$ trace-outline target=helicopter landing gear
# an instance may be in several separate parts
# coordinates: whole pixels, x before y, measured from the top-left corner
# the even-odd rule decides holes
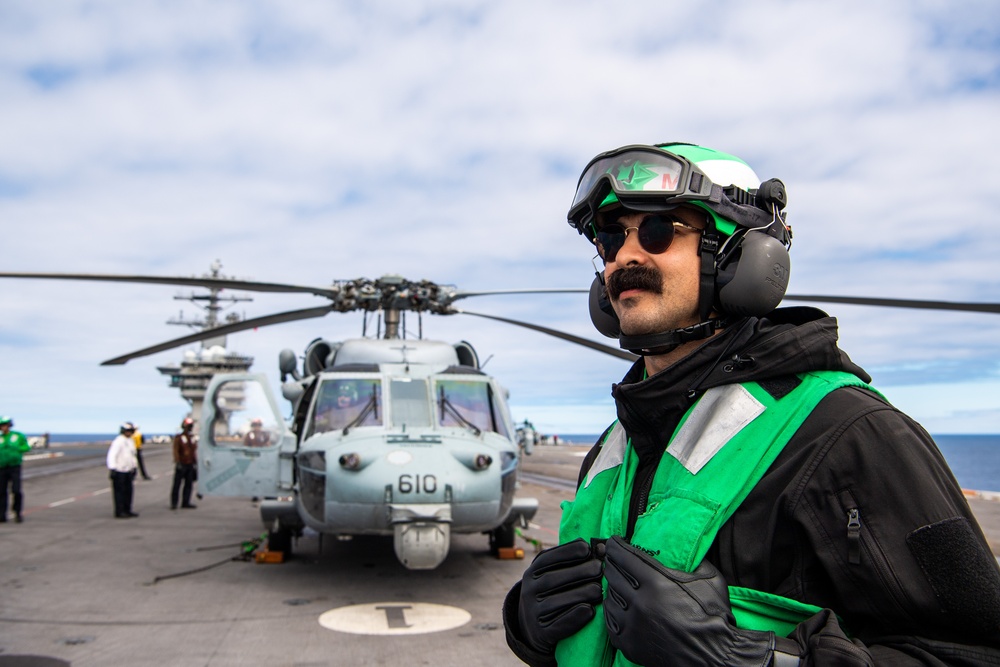
[[[489,538],[490,551],[493,556],[500,557],[500,549],[508,549],[514,547],[516,534],[514,523],[508,523],[500,526],[495,529],[488,532]]]
[[[293,534],[292,529],[277,525],[268,530],[268,550],[282,552],[286,559],[292,555],[292,542]]]

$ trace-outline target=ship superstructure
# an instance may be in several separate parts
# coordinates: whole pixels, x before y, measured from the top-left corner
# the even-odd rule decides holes
[[[170,387],[179,389],[182,397],[191,405],[191,417],[196,423],[200,422],[205,392],[212,378],[219,373],[233,373],[248,372],[254,358],[228,349],[226,335],[202,340],[200,350],[186,350],[181,362],[157,367],[161,374],[170,376]],[[250,297],[234,295],[222,296],[222,288],[206,288],[208,293],[177,295],[175,299],[189,301],[204,311],[204,317],[187,319],[182,311],[178,317],[168,320],[168,324],[186,326],[204,331],[226,324],[232,324],[243,320],[239,314],[230,312],[223,317],[224,303],[233,304],[244,301],[253,301]],[[227,278],[221,274],[222,263],[216,259],[205,278],[220,279]],[[233,409],[239,410],[243,400],[242,393],[236,394],[231,391],[226,403]]]

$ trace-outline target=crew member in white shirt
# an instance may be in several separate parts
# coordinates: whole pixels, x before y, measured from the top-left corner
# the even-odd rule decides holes
[[[130,422],[124,422],[120,428],[120,433],[112,442],[107,453],[107,466],[110,472],[114,502],[115,518],[130,518],[139,516],[132,511],[133,489],[133,484],[138,462],[134,441],[132,437],[136,429],[135,425]]]

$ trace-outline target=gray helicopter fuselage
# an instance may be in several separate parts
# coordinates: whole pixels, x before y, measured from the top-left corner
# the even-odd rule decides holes
[[[502,392],[495,380],[471,368],[420,363],[383,363],[365,373],[353,364],[340,371],[336,366],[317,375],[297,459],[299,475],[299,513],[305,524],[319,531],[353,534],[391,534],[400,520],[447,520],[453,532],[480,532],[494,529],[505,520],[513,500],[518,450]],[[361,388],[360,395],[347,398],[355,404],[337,407],[337,392],[345,387]],[[348,426],[366,405],[376,405],[357,425]],[[461,422],[441,400],[447,401],[469,424]]]
[[[451,533],[491,532],[506,527],[511,536],[513,522],[529,520],[538,504],[532,499],[514,500],[520,451],[502,385],[479,369],[475,353],[466,343],[453,346],[441,342],[360,339],[336,343],[315,340],[305,354],[304,375],[283,383],[282,392],[294,405],[290,424],[281,418],[263,376],[244,374],[217,376],[207,391],[199,457],[203,493],[226,495],[252,495],[262,498],[262,519],[271,530],[298,532],[307,527],[321,533],[340,535],[393,535],[398,559],[411,570],[435,567],[446,557]]]

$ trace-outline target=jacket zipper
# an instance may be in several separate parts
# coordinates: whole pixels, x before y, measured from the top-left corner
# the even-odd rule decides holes
[[[860,511],[856,508],[849,508],[848,513],[847,535],[848,545],[848,560],[850,564],[859,565],[861,561],[860,558],[861,549],[860,538],[861,525],[860,518]]]
[[[648,503],[649,495],[657,467],[656,463],[652,463],[641,467],[637,472],[639,484],[633,488],[632,495],[635,502],[630,502],[630,507],[626,529],[625,539],[630,542],[638,517],[646,511]]]
[[[865,536],[862,531],[862,523],[860,511],[857,507],[851,507],[847,509],[848,521],[847,529],[848,551],[848,560],[851,565],[861,565],[861,554],[863,550],[878,577],[883,583],[892,600],[905,618],[912,619],[904,591],[899,586],[894,574],[889,567],[877,541],[871,535]]]

